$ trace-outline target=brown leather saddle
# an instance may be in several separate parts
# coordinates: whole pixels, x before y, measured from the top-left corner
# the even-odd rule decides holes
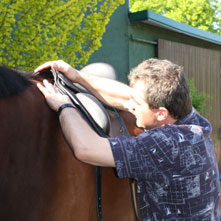
[[[49,80],[62,94],[68,95],[71,100],[78,110],[81,115],[95,131],[99,135],[103,137],[113,137],[121,135],[125,136],[130,137],[126,127],[117,109],[104,105],[87,90],[80,85],[72,82],[64,75],[60,72],[53,69],[49,68],[35,74],[34,78],[37,80],[41,80],[45,78]],[[102,212],[102,197],[101,180],[102,172],[101,167],[95,167],[96,181],[96,205],[98,221],[103,221]],[[134,181],[130,179],[131,194],[134,211],[136,221],[138,220],[136,205],[135,195],[132,189],[134,189]]]

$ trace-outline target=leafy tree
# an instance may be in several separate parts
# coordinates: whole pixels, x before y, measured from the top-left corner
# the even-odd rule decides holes
[[[86,63],[92,53],[100,47],[102,36],[105,31],[105,27],[108,22],[111,15],[119,5],[124,3],[124,0],[38,0],[0,0],[0,63],[26,70],[31,70],[46,60],[57,59],[63,59],[73,65],[77,65]]]
[[[219,34],[221,34],[221,14],[220,10],[221,6],[221,0],[130,0],[130,10],[133,12],[149,9],[165,16],[175,20],[198,28],[204,30]]]
[[[211,109],[211,107],[206,107],[206,101],[211,97],[208,94],[197,92],[197,89],[195,88],[194,81],[193,79],[188,79],[188,83],[190,90],[192,98],[192,103],[194,108],[202,115],[206,115]]]
[[[217,26],[218,31],[219,29],[219,35],[221,35],[221,0],[218,0],[217,8],[218,8],[217,12],[216,13],[218,20],[217,25],[216,23]]]

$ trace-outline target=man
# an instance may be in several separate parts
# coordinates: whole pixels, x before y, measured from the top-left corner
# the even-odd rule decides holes
[[[218,206],[220,193],[218,171],[213,146],[210,138],[211,126],[207,120],[195,112],[192,106],[191,98],[185,75],[182,68],[166,60],[149,59],[143,62],[131,71],[129,75],[130,87],[117,81],[97,77],[77,71],[61,60],[48,62],[39,67],[36,71],[51,67],[62,72],[73,82],[79,83],[90,91],[103,102],[119,109],[129,111],[135,115],[137,126],[144,128],[145,132],[136,137],[129,138],[121,137],[107,139],[98,136],[79,115],[76,109],[69,107],[70,100],[67,96],[59,94],[57,90],[45,80],[43,86],[38,84],[39,88],[45,96],[50,107],[56,111],[60,111],[59,117],[62,129],[66,138],[78,159],[88,164],[110,167],[116,167],[117,173],[120,178],[129,177],[137,180],[138,203],[142,220],[218,220]]]

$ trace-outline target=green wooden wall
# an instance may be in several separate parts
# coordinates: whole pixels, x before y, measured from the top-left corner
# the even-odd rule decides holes
[[[113,66],[117,72],[117,76],[118,80],[125,82],[127,81],[127,77],[129,70],[129,65],[128,61],[129,55],[129,48],[128,25],[128,8],[126,4],[119,6],[117,10],[113,14],[110,19],[110,21],[107,26],[106,31],[101,42],[102,44],[98,51],[95,51],[89,59],[88,64],[98,62],[104,62],[109,64]]]
[[[158,57],[157,53],[158,43],[158,39],[163,39],[177,42],[186,44],[200,47],[210,49],[221,50],[221,46],[202,40],[193,37],[178,33],[174,31],[164,29],[160,27],[156,27],[156,26],[140,22],[131,22],[128,27],[128,34],[130,35],[129,52],[129,69],[131,69],[142,61],[151,57]]]

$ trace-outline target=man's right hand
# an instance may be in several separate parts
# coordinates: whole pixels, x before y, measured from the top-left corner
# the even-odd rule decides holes
[[[49,61],[41,65],[37,68],[36,68],[34,72],[37,72],[46,69],[50,67],[61,72],[65,75],[73,82],[78,82],[78,78],[80,77],[79,71],[71,67],[72,66],[62,60],[57,60],[55,61]]]

